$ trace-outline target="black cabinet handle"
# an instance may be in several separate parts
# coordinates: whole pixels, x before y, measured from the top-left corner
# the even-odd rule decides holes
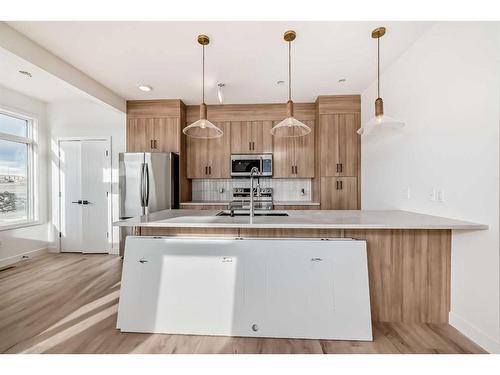
[[[343,182],[341,179],[340,184],[340,188],[342,191],[343,187]]]
[[[343,170],[343,165],[344,164],[340,163],[340,171],[342,174]]]
[[[154,149],[157,149],[157,140],[154,140],[154,144],[153,142],[154,146]]]
[[[339,182],[337,179],[336,184],[336,190],[339,190]]]
[[[208,172],[208,166],[205,166],[205,173],[207,176]]]
[[[209,173],[211,176],[211,166],[209,166]]]
[[[150,148],[153,149],[154,148],[154,144],[152,138],[150,141]]]

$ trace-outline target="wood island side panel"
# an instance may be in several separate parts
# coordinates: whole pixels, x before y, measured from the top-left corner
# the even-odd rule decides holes
[[[202,228],[162,228],[142,227],[141,235],[184,236],[215,236],[295,238],[352,238],[367,241],[367,255],[372,318],[373,322],[412,323],[447,323],[450,305],[451,230],[377,229],[305,229]]]

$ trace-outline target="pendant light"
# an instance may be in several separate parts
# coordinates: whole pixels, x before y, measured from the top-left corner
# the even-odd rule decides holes
[[[183,133],[188,136],[194,138],[202,138],[206,139],[222,137],[223,131],[216,126],[207,119],[207,107],[205,103],[205,46],[209,44],[209,37],[205,35],[199,35],[197,40],[200,45],[202,45],[203,52],[202,57],[203,72],[202,75],[202,102],[200,105],[200,119],[188,126],[183,129]]]
[[[386,31],[385,27],[380,27],[373,30],[372,34],[372,38],[377,39],[377,58],[378,62],[377,67],[377,98],[375,102],[375,117],[357,131],[359,135],[366,134],[370,132],[378,127],[397,128],[404,127],[404,122],[394,119],[384,114],[383,105],[383,101],[380,95],[380,38],[384,35]]]
[[[295,31],[289,30],[284,33],[284,39],[288,44],[288,100],[286,110],[287,108],[287,117],[271,129],[271,134],[276,137],[300,137],[308,134],[312,131],[307,125],[294,118],[293,103],[291,99],[291,43],[296,37]]]

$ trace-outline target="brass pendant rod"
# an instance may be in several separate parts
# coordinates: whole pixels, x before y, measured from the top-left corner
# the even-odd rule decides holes
[[[379,99],[380,95],[380,38],[381,37],[377,38],[377,58],[378,62],[377,67],[377,79],[378,83],[377,90],[377,96]]]
[[[289,85],[288,90],[289,88],[288,96],[289,102],[291,99],[291,41],[289,41],[288,44],[289,54],[288,58],[289,62],[288,67]]]
[[[205,45],[202,45],[202,83],[202,103],[205,103],[205,91],[204,93],[205,85]]]

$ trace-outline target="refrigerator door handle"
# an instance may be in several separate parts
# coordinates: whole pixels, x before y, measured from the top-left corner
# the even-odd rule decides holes
[[[140,195],[141,207],[145,207],[145,196],[144,192],[145,170],[145,163],[142,163],[141,166],[140,186]]]
[[[145,163],[145,197],[144,199],[145,207],[148,207],[149,203],[149,167],[147,163]]]

